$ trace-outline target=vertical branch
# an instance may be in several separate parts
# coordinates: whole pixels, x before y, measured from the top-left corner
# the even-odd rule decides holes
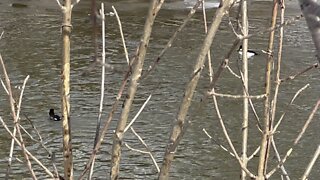
[[[244,166],[247,167],[248,158],[247,155],[248,132],[248,118],[249,114],[248,105],[248,98],[246,98],[247,95],[249,91],[248,74],[248,60],[247,56],[248,44],[248,39],[244,39],[243,42],[242,62],[243,80],[243,96],[244,94],[243,103],[243,112],[242,133],[242,161]],[[242,26],[242,30],[243,36],[247,36],[248,34],[248,27],[247,6],[247,0],[242,0],[241,3],[241,8]],[[246,173],[242,168],[241,175],[241,179],[244,180],[246,179]]]
[[[72,29],[71,20],[72,8],[81,0],[77,0],[73,5],[71,0],[64,0],[64,5],[60,4],[59,0],[56,0],[61,9],[63,15],[62,26],[62,39],[63,43],[62,52],[62,68],[61,81],[62,79],[61,86],[61,98],[62,104],[61,106],[63,118],[62,122],[63,134],[63,148],[64,170],[64,178],[68,180],[73,178],[73,161],[71,136],[70,107],[70,38]]]
[[[99,137],[101,122],[101,118],[103,109],[103,105],[105,88],[105,67],[106,66],[102,65],[101,78],[101,84],[100,99],[99,112],[97,122],[96,132],[94,142],[94,149],[95,147]],[[101,3],[101,7],[100,14],[102,26],[102,36],[101,34],[102,42],[102,64],[105,64],[105,18],[104,7],[104,3]],[[88,179],[91,179],[92,177],[95,159],[96,158],[94,158],[90,168],[89,175]]]
[[[270,133],[270,103],[271,81],[271,73],[273,61],[273,54],[272,54],[274,39],[274,31],[270,31],[269,37],[268,54],[266,65],[265,80],[265,91],[266,97],[264,103],[264,112],[263,129],[261,141],[261,147],[259,159],[258,172],[258,180],[263,180],[266,178],[264,178],[266,171],[267,165],[268,153],[270,142],[270,137],[269,139]],[[277,13],[278,5],[278,0],[274,0],[273,3],[272,17],[271,24],[271,28],[274,29],[276,24]]]
[[[140,79],[143,66],[146,53],[150,38],[154,21],[164,1],[165,0],[153,0],[150,7],[144,28],[144,34],[140,42],[138,51],[137,61],[133,65],[133,69],[129,87],[128,88],[128,94],[124,104],[120,118],[118,122],[116,131],[113,137],[112,160],[111,179],[118,179],[120,162],[121,152],[121,144],[123,136],[124,131],[127,121],[131,107],[137,88],[139,79]]]
[[[160,172],[159,179],[169,179],[169,170],[174,157],[175,151],[181,137],[185,129],[185,119],[187,115],[195,89],[197,85],[202,70],[204,65],[206,56],[211,46],[213,39],[214,38],[222,19],[222,18],[229,9],[231,4],[232,0],[224,0],[222,5],[217,11],[215,16],[212,21],[212,24],[204,41],[199,54],[197,60],[193,69],[192,76],[191,80],[187,84],[180,107],[179,106],[179,111],[176,118],[175,118],[168,145],[167,146],[164,158]]]
[[[212,66],[211,53],[209,48],[207,56],[208,58],[208,66],[209,74],[210,82],[212,82],[213,78],[213,70]],[[203,16],[204,24],[205,32],[207,35],[208,31],[207,20],[206,14],[205,1],[203,0],[202,5]]]
[[[276,83],[275,86],[274,96],[272,101],[271,114],[271,120],[270,131],[273,131],[273,127],[275,119],[275,116],[277,108],[278,95],[280,86],[281,79],[280,81],[280,75],[281,67],[283,43],[284,28],[282,25],[279,30],[279,45],[277,58],[277,62],[275,80]],[[285,7],[285,2],[284,0],[280,0],[281,9],[280,18],[280,25],[284,23]],[[275,152],[275,153],[278,160],[279,162],[281,159],[279,154],[274,140],[274,136],[272,136],[271,139],[272,146]],[[285,166],[281,166],[281,170],[283,175],[282,176],[281,174],[282,178],[287,178],[285,179],[290,180],[289,176],[284,167]]]
[[[91,0],[91,13],[92,27],[93,32],[92,34],[92,38],[94,49],[94,62],[98,62],[97,61],[98,54],[97,56],[98,49],[97,36],[97,13],[96,0]]]

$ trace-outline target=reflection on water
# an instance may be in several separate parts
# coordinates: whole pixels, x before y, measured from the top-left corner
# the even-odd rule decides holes
[[[59,89],[60,77],[60,13],[55,2],[26,1],[28,8],[10,8],[11,1],[5,0],[0,3],[0,29],[6,32],[0,43],[1,52],[14,86],[21,85],[25,76],[30,75],[22,106],[23,113],[33,120],[43,136],[45,145],[56,153],[58,169],[62,172],[61,125],[57,122],[47,121],[48,108],[60,109]],[[135,123],[134,127],[150,146],[157,160],[160,164],[168,138],[171,125],[177,111],[185,85],[190,77],[191,70],[204,37],[201,13],[197,13],[164,57],[156,70],[140,84],[130,117],[131,119],[147,97],[152,93],[151,101]],[[98,114],[100,79],[100,68],[96,67],[88,75],[80,76],[86,70],[93,54],[89,16],[89,2],[82,1],[74,8],[73,20],[71,78],[71,103],[75,170],[76,176],[83,168],[92,148],[95,125]],[[176,179],[225,179],[232,179],[239,176],[239,167],[234,159],[215,145],[211,143],[203,133],[201,128],[205,128],[220,142],[226,144],[211,103],[204,112],[196,108],[200,98],[208,88],[208,74],[205,70],[201,79],[189,117],[190,123],[188,130],[179,147],[172,169],[171,178]],[[295,102],[280,128],[281,132],[275,136],[282,156],[296,136],[319,95],[319,70],[314,70],[292,81],[286,82],[280,89],[279,117],[296,91],[307,83],[311,85]],[[304,68],[314,62],[313,52],[314,48],[304,21],[301,20],[286,28],[282,70],[283,78]],[[118,10],[121,18],[129,52],[133,54],[141,36],[148,5],[148,1],[135,0],[135,2],[124,0],[105,3],[109,12],[113,4]],[[146,61],[146,68],[151,64],[188,12],[185,8],[174,8],[167,5],[161,12],[156,21]],[[316,141],[319,136],[319,123],[314,122],[288,162],[286,168],[293,179],[300,177],[317,145]],[[148,156],[131,151],[124,147],[121,170],[121,178],[136,179],[156,179],[156,170]],[[241,148],[241,100],[236,100],[219,98],[222,114],[234,143],[237,148]],[[107,61],[119,69],[126,71],[125,57],[115,17],[107,17]],[[269,23],[271,2],[263,1],[251,2],[249,13],[251,33],[266,29]],[[215,69],[232,43],[234,37],[225,18],[213,43],[212,53]],[[264,69],[266,56],[262,54],[249,61],[250,90],[251,94],[262,94],[264,85]],[[106,78],[106,96],[103,116],[106,117],[114,100],[122,79],[122,74],[108,71]],[[94,177],[105,177],[109,172],[110,163],[111,133],[115,125],[114,121],[98,158]],[[224,72],[223,76],[217,85],[217,91],[232,94],[241,94],[241,83],[228,72]],[[10,139],[5,131],[1,128],[0,169],[0,177],[4,177]],[[0,114],[8,123],[9,113],[8,100],[2,88],[0,88]],[[267,34],[250,38],[250,47],[259,51],[266,48]],[[249,152],[253,152],[259,144],[259,132],[255,129],[254,120],[252,115]],[[46,153],[38,144],[27,140],[30,151],[39,153],[39,159],[50,165]],[[18,179],[29,175],[24,165],[15,161],[13,169],[13,178]],[[133,134],[128,132],[125,138],[126,143],[136,148],[143,148]],[[289,17],[300,13],[294,2],[289,2],[288,7]],[[233,55],[229,66],[237,72],[237,55]],[[254,101],[258,114],[262,117],[262,101]],[[320,176],[319,169],[315,168],[310,179]],[[208,17],[212,17],[214,10],[208,10]],[[254,167],[258,159],[254,159],[250,167]],[[15,154],[20,154],[17,147]],[[118,119],[119,111],[114,119]],[[20,91],[15,89],[16,94]]]

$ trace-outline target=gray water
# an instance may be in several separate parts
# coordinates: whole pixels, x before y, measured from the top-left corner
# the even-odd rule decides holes
[[[31,131],[25,120],[24,114],[35,123],[41,134],[46,146],[56,153],[56,160],[59,171],[63,175],[61,123],[47,120],[48,109],[53,108],[60,112],[59,92],[61,57],[61,35],[60,31],[61,15],[55,1],[45,1],[35,0],[19,1],[1,0],[0,5],[0,30],[6,32],[0,42],[1,53],[6,65],[13,87],[21,86],[25,77],[30,75],[24,95],[22,106],[22,123]],[[156,70],[140,83],[129,120],[133,117],[148,96],[152,94],[151,100],[133,126],[150,147],[160,166],[172,123],[178,110],[186,83],[190,77],[191,71],[204,37],[204,29],[201,13],[197,13],[189,24],[180,34],[170,50],[166,53]],[[91,151],[99,108],[101,68],[97,66],[88,73],[83,75],[91,63],[93,52],[91,23],[89,18],[90,6],[89,1],[82,1],[74,8],[73,19],[71,77],[71,111],[74,161],[76,177],[82,171]],[[211,102],[201,112],[197,107],[200,99],[208,89],[208,73],[206,69],[200,80],[188,118],[190,122],[188,129],[177,151],[170,173],[171,179],[239,179],[239,166],[235,159],[209,140],[202,131],[204,127],[217,140],[228,147]],[[284,82],[280,89],[277,118],[278,119],[297,90],[309,83],[310,87],[304,91],[288,110],[286,117],[275,137],[281,156],[287,151],[299,132],[319,96],[320,85],[319,81],[320,75],[319,70],[313,70],[292,81]],[[285,28],[282,77],[286,77],[315,63],[314,47],[304,20],[302,19]],[[106,118],[117,93],[126,68],[125,58],[115,17],[108,17],[106,30],[107,62],[124,73],[106,70],[106,87],[103,118]],[[172,2],[166,5],[157,18],[145,63],[145,70],[153,62],[175,30],[182,22],[188,12],[184,3]],[[111,4],[116,7],[122,21],[124,33],[130,56],[134,53],[141,37],[148,6],[148,1],[134,0],[106,1],[106,10],[111,12]],[[302,175],[319,142],[319,112],[285,165],[291,179],[297,179]],[[158,175],[148,155],[133,152],[124,146],[122,155],[120,179],[155,179]],[[241,122],[242,100],[218,98],[222,114],[231,137],[239,154],[241,146]],[[250,32],[252,33],[264,30],[269,26],[272,2],[266,1],[254,1],[249,4]],[[235,38],[225,18],[215,39],[211,51],[215,70]],[[264,71],[266,55],[261,53],[249,61],[250,90],[251,94],[262,94],[264,86]],[[111,134],[115,127],[115,122],[113,122],[102,147],[96,163],[94,175],[95,179],[108,179],[110,164]],[[217,85],[217,93],[241,94],[241,83],[226,70]],[[4,177],[11,139],[4,129],[0,127],[0,177]],[[7,96],[1,86],[0,91],[0,115],[11,127],[10,110]],[[253,115],[250,113],[250,137],[249,154],[259,146],[259,132],[256,127]],[[38,143],[27,140],[28,149],[47,165],[50,165],[46,153]],[[251,38],[249,44],[250,48],[260,51],[267,47],[268,33]],[[30,177],[24,164],[13,161],[12,180]],[[137,138],[129,131],[123,140],[134,148],[143,149]],[[295,1],[289,1],[287,5],[287,18],[299,15],[300,11]],[[263,112],[263,100],[254,100],[255,106],[261,119]],[[310,179],[320,177],[319,160],[312,171]],[[230,67],[238,72],[236,64],[238,57],[235,53],[230,60]],[[28,7],[14,8],[9,5],[13,2],[24,2]],[[249,162],[249,168],[255,173],[258,157]],[[35,166],[39,178],[44,179],[45,175]],[[208,15],[210,22],[215,9],[208,9]],[[22,160],[18,147],[14,154]],[[278,172],[272,179],[281,179]],[[18,97],[20,90],[16,87],[14,91]],[[118,119],[120,110],[118,109],[114,119]],[[269,168],[276,164],[271,161]],[[235,13],[231,11],[233,18]]]

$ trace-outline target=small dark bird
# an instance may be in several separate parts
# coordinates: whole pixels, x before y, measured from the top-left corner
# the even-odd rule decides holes
[[[58,121],[62,120],[60,119],[62,118],[54,113],[54,109],[50,109],[49,112],[49,119],[51,120]]]
[[[248,49],[247,53],[247,57],[250,58],[256,55],[258,55],[258,53],[252,50]],[[242,45],[241,44],[238,50],[238,52],[241,56],[243,52],[242,48]]]

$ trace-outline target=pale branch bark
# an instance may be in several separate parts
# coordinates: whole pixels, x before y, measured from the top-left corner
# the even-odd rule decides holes
[[[113,11],[116,17],[118,24],[120,33],[123,46],[123,47],[125,54],[126,60],[128,65],[130,64],[129,57],[125,41],[123,32],[122,28],[122,24],[119,16],[115,8],[114,7],[113,5],[112,7]]]
[[[100,131],[101,121],[103,109],[104,96],[105,92],[105,68],[107,68],[103,65],[101,67],[101,79],[100,98],[99,111],[98,116],[96,129],[94,143],[93,150],[95,147],[96,143],[97,143]],[[105,18],[104,3],[101,3],[100,16],[102,25],[101,30],[102,48],[102,52],[101,54],[102,62],[100,63],[105,64],[106,55],[105,48],[106,47],[105,42]],[[89,172],[88,179],[92,179],[93,171],[95,160],[95,158],[94,158]]]
[[[167,179],[169,178],[169,170],[175,154],[176,148],[172,148],[177,146],[177,141],[178,137],[180,138],[185,125],[185,119],[187,115],[195,89],[198,83],[205,61],[208,51],[210,48],[219,26],[222,20],[222,18],[228,11],[233,0],[225,0],[222,4],[222,6],[218,8],[212,22],[211,26],[203,43],[201,49],[192,72],[190,81],[187,83],[181,104],[178,111],[176,118],[175,118],[169,141],[167,145],[159,177],[160,180]],[[214,77],[213,80],[214,82]]]
[[[241,99],[245,98],[252,99],[261,99],[265,98],[266,95],[265,94],[261,95],[251,96],[253,95],[236,95],[224,94],[213,92],[212,91],[207,93],[210,95],[214,95],[219,97],[223,97],[235,99]]]
[[[130,122],[125,128],[123,132],[124,133],[128,130],[139,116],[147,104],[150,100],[152,96],[152,94],[150,94],[146,101],[144,103],[139,110],[132,120]]]
[[[318,145],[317,149],[314,154],[314,155],[311,160],[301,179],[302,180],[307,180],[310,173],[316,161],[320,155],[320,145]],[[319,105],[320,101],[320,99],[318,102]]]
[[[270,145],[270,105],[271,97],[270,99],[271,93],[271,74],[273,62],[273,57],[272,53],[267,55],[268,56],[266,60],[265,81],[265,91],[266,97],[264,103],[264,115],[262,131],[262,136],[261,140],[259,160],[258,167],[258,175],[257,180],[264,180],[267,170],[267,166],[269,153]],[[276,27],[276,23],[278,10],[278,0],[273,0],[273,5],[271,23],[270,28],[273,29]],[[274,44],[274,40],[275,32],[270,30],[268,48],[268,52],[272,52]]]
[[[58,5],[60,6],[63,17],[62,20],[62,56],[61,79],[61,104],[62,114],[63,142],[64,176],[65,180],[73,180],[73,163],[72,144],[71,129],[70,124],[71,126],[70,111],[70,47],[70,38],[72,29],[71,18],[72,13],[72,9],[74,5],[80,2],[80,0],[76,0],[72,5],[72,0],[65,0],[62,5],[59,0],[56,0]]]
[[[140,41],[137,59],[133,67],[132,74],[129,85],[127,97],[125,101],[124,106],[121,113],[120,118],[118,121],[116,130],[113,136],[113,141],[111,165],[111,179],[113,180],[119,178],[120,165],[121,151],[121,144],[123,137],[123,132],[126,125],[132,104],[134,98],[137,90],[139,80],[140,80],[142,70],[144,63],[145,57],[147,50],[152,30],[155,19],[164,1],[165,0],[153,0],[150,4],[149,10],[144,29],[144,34]]]

